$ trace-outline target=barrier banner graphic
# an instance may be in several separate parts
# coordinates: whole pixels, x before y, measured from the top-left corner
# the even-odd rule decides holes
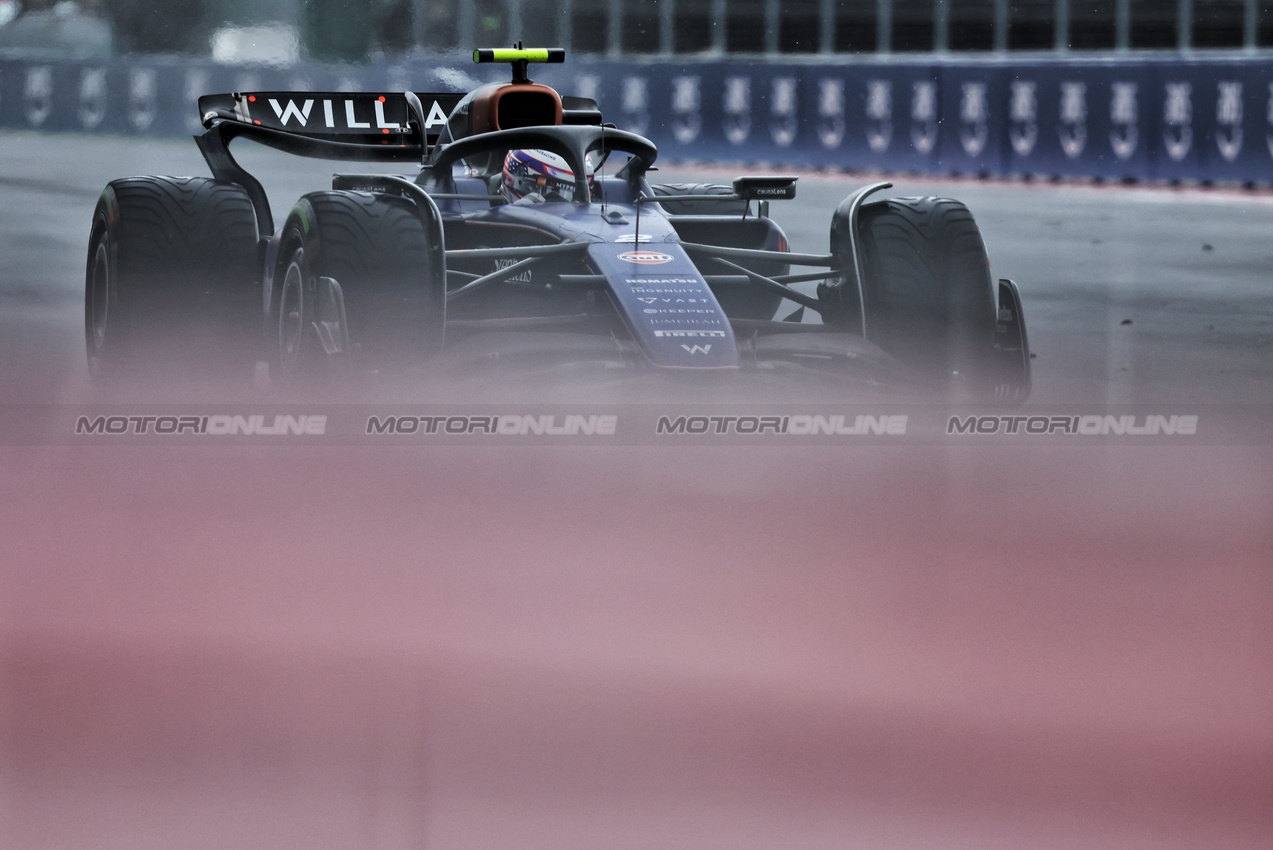
[[[653,139],[665,161],[691,160],[836,169],[984,175],[1273,183],[1273,60],[1262,58],[1187,59],[1152,56],[1069,60],[1024,59],[872,62],[848,59],[813,62],[743,62],[727,60],[612,62],[594,58],[572,59],[569,66],[536,66],[535,78],[566,93],[596,99],[606,120]],[[286,68],[227,65],[175,56],[85,61],[0,58],[0,128],[163,137],[200,132],[199,95],[240,91],[460,91],[508,77],[506,67],[418,59],[381,66],[355,67],[302,63]]]

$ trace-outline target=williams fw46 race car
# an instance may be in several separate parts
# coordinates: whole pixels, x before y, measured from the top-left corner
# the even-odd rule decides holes
[[[335,373],[347,378],[414,368],[446,351],[508,342],[516,352],[533,336],[542,351],[568,361],[600,346],[612,361],[646,370],[733,370],[784,362],[972,398],[1020,402],[1030,394],[1030,361],[1019,294],[1013,282],[992,280],[982,237],[967,208],[953,199],[871,197],[889,183],[867,185],[848,196],[831,215],[828,254],[795,253],[769,211],[771,201],[794,198],[796,177],[742,176],[730,186],[650,183],[658,149],[650,140],[605,123],[596,103],[530,81],[529,62],[562,62],[563,49],[476,50],[475,61],[512,63],[512,82],[486,84],[466,94],[270,92],[207,95],[198,100],[205,131],[195,138],[213,177],[135,177],[111,181],[96,204],[88,253],[84,315],[90,373],[125,374],[161,363],[268,363],[272,380]],[[415,175],[336,174],[330,188],[300,197],[277,230],[263,185],[236,162],[228,147],[241,137],[302,157],[418,164]]]

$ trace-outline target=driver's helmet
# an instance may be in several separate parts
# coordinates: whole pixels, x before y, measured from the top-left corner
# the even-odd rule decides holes
[[[501,183],[501,191],[512,203],[536,194],[546,201],[572,201],[575,197],[575,176],[568,162],[562,157],[549,151],[536,149],[517,149],[509,152],[504,161]],[[591,163],[586,161],[586,173],[590,194],[592,193],[594,177]]]

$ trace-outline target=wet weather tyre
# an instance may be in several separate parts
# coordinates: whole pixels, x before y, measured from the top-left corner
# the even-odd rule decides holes
[[[866,337],[904,363],[935,376],[948,376],[968,390],[978,393],[992,377],[997,311],[997,301],[983,238],[968,208],[956,200],[929,197],[892,199],[863,206],[860,221]]]
[[[355,191],[324,191],[303,196],[290,213],[283,230],[273,282],[267,332],[272,339],[275,368],[284,380],[328,375],[399,370],[417,365],[441,349],[445,322],[445,265],[439,224],[427,209],[422,217],[413,202],[399,197]]]
[[[92,378],[158,368],[239,369],[256,359],[256,329],[260,310],[260,283],[255,212],[245,191],[237,185],[199,177],[135,177],[111,181],[99,198],[92,221],[86,269],[85,304],[85,335],[89,373]]]

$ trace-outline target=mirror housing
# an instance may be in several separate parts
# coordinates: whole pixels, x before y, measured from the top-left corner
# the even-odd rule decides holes
[[[795,199],[797,176],[743,176],[736,178],[733,182],[734,193],[740,198],[747,201],[758,200],[757,201]]]

